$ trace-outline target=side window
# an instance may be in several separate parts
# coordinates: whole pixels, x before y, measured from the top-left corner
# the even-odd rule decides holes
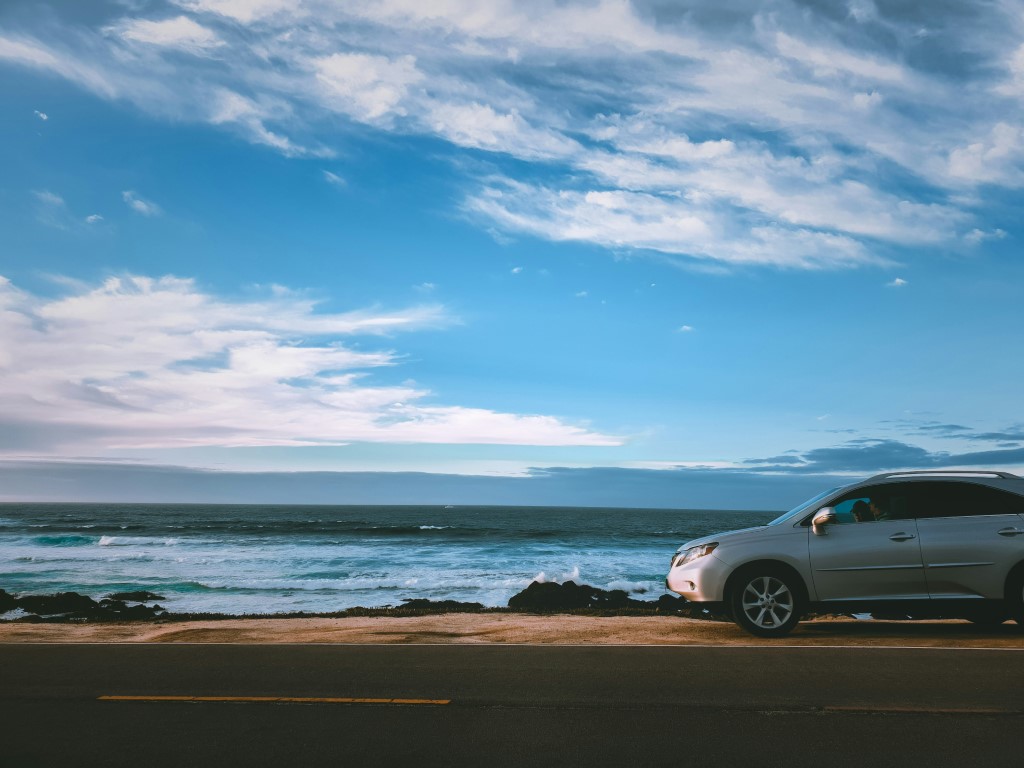
[[[917,516],[922,518],[957,517],[1008,514],[1024,514],[1024,497],[1013,493],[978,484],[965,482],[934,482],[923,484],[928,486]]]
[[[844,524],[865,521],[867,521],[870,508],[870,497],[862,493],[858,493],[854,495],[845,497],[832,506],[836,514],[837,523]]]
[[[839,524],[867,523],[879,520],[891,520],[906,519],[913,516],[911,497],[905,484],[889,484],[888,485],[870,486],[850,492],[832,504]]]

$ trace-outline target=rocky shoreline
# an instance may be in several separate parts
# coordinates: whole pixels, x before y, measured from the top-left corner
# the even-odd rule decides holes
[[[357,607],[335,612],[297,612],[266,614],[180,613],[168,610],[157,602],[167,598],[148,591],[114,593],[97,600],[73,591],[48,595],[25,595],[18,597],[0,589],[0,621],[14,623],[91,623],[141,621],[177,622],[201,620],[224,620],[248,618],[285,619],[301,618],[400,617],[423,616],[450,613],[519,613],[532,614],[565,613],[599,616],[645,616],[668,615],[709,619],[714,617],[680,597],[665,594],[654,600],[637,600],[622,590],[606,590],[569,581],[562,583],[534,581],[524,590],[510,598],[507,607],[487,607],[479,603],[447,600],[409,599],[396,606]]]

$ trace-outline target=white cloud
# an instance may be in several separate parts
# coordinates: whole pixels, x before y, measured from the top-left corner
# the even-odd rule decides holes
[[[65,297],[47,298],[24,292],[0,277],[0,403],[0,422],[21,425],[17,432],[31,444],[42,440],[51,453],[123,448],[337,444],[351,441],[557,445],[615,445],[622,441],[544,415],[524,415],[427,403],[429,392],[411,385],[371,384],[371,371],[400,364],[397,352],[353,348],[340,341],[345,336],[388,333],[447,325],[452,319],[438,306],[423,306],[394,312],[362,311],[330,314],[316,311],[316,301],[279,287],[259,299],[229,300],[201,291],[190,279],[132,277],[111,278],[96,287],[80,287]],[[0,448],[18,450],[16,433],[1,429]]]
[[[673,253],[686,253],[709,234],[709,227],[699,216],[690,214],[684,205],[674,204],[653,196],[629,192],[597,190],[587,191],[559,191],[507,182],[501,186],[493,186],[469,201],[469,209],[483,214],[509,229],[523,231],[553,240],[598,242],[603,245],[647,248]]]
[[[212,49],[225,45],[223,41],[213,32],[185,16],[157,21],[142,19],[134,19],[126,20],[111,30],[125,40],[162,47],[177,48],[194,54],[205,55]]]
[[[239,127],[244,134],[254,143],[266,145],[278,150],[288,156],[301,156],[309,154],[317,156],[333,156],[333,151],[322,149],[312,150],[294,143],[291,139],[267,128],[265,123],[272,115],[269,109],[235,92],[225,88],[218,88],[213,95],[209,115],[210,122],[216,125],[231,124]]]
[[[775,38],[776,49],[782,56],[799,62],[809,67],[819,76],[832,76],[840,73],[857,77],[873,82],[893,82],[898,83],[904,79],[906,75],[904,68],[898,65],[861,55],[853,54],[841,48],[815,45],[782,32],[777,32]]]
[[[897,277],[886,284],[886,287],[893,288],[900,288],[906,286],[909,282],[899,277]]]
[[[648,249],[716,261],[841,268],[874,260],[875,240],[913,246],[959,242],[972,227],[985,191],[970,195],[980,185],[1024,186],[1024,143],[1016,119],[1024,89],[1024,46],[1020,45],[1019,15],[1001,3],[955,20],[941,9],[928,17],[944,35],[915,37],[923,22],[861,0],[847,2],[848,19],[810,7],[737,5],[728,34],[700,13],[655,13],[623,0],[552,3],[391,0],[373,3],[309,0],[175,0],[176,14],[139,7],[137,16],[103,29],[55,24],[44,33],[0,36],[0,60],[56,73],[108,99],[123,99],[160,118],[207,122],[288,156],[330,156],[340,130],[374,130],[442,139],[454,148],[472,148],[524,185],[565,192],[557,215],[528,214],[512,205],[490,207],[501,230],[584,241],[616,249]],[[645,213],[606,206],[608,222],[587,219],[602,207],[598,198],[573,200],[574,190],[639,202]],[[492,185],[483,183],[466,204],[482,214]],[[764,251],[784,237],[794,242],[798,257]],[[454,165],[471,178],[481,165],[463,161]],[[335,119],[338,113],[364,125],[355,128]],[[641,236],[641,221],[655,225],[651,236]],[[183,49],[198,56],[166,55]]]
[[[547,158],[567,156],[579,150],[579,144],[555,131],[541,129],[531,126],[515,109],[503,114],[488,105],[476,103],[466,104],[438,103],[431,106],[425,119],[433,131],[455,144],[462,146],[507,153],[524,158]]]
[[[964,236],[964,240],[970,245],[975,246],[988,240],[1000,240],[1006,238],[1007,234],[1005,230],[999,228],[989,231],[974,228]]]
[[[858,22],[863,23],[876,20],[878,16],[878,10],[872,0],[851,0],[848,4],[849,12],[849,16]]]
[[[965,215],[949,205],[914,202],[856,180],[844,178],[848,165],[834,153],[776,155],[763,143],[748,142],[741,145],[725,140],[692,143],[685,137],[665,140],[662,129],[643,123],[625,125],[614,141],[621,152],[590,153],[579,165],[608,184],[621,188],[681,196],[693,203],[707,205],[711,203],[748,211],[794,226],[817,228],[855,236],[865,236],[906,243],[929,243],[951,238]]]
[[[301,0],[175,0],[181,7],[197,12],[206,12],[221,15],[246,24],[266,18],[281,13],[286,13],[290,16],[301,14]]]
[[[662,253],[733,264],[767,265],[794,268],[831,268],[885,262],[851,238],[807,229],[772,226],[757,226],[729,233],[719,214],[696,203],[676,197],[607,190],[576,191],[556,190],[524,185],[506,180],[495,180],[484,192],[469,200],[466,207],[470,213],[484,216],[504,228],[553,240],[592,242],[612,248],[648,249]]]
[[[86,217],[85,220],[87,224],[95,224],[103,221],[103,216],[96,214],[91,214]]]
[[[875,108],[881,105],[883,98],[876,90],[869,93],[856,93],[853,97],[853,104],[857,109],[867,111]]]
[[[1006,72],[1006,79],[995,87],[995,91],[1003,95],[1018,98],[1024,97],[1024,43],[1018,47],[1006,58],[1004,65]]]
[[[34,191],[33,194],[38,200],[46,205],[51,206],[61,207],[65,206],[65,202],[61,196],[47,190]]]
[[[523,269],[521,266],[516,266],[518,267],[514,267],[510,270],[511,274],[518,274],[522,273]]]
[[[0,35],[0,59],[26,66],[49,71],[62,76],[108,98],[115,98],[118,90],[104,74],[95,67],[74,57],[52,50],[37,41],[29,39],[21,40]]]
[[[414,286],[414,289],[422,293],[429,293],[434,291],[437,287],[435,283],[431,282],[424,282]]]
[[[423,74],[417,69],[415,57],[408,55],[393,59],[384,56],[356,53],[338,53],[317,59],[312,63],[321,87],[323,105],[335,111],[345,113],[360,121],[373,122],[405,113],[402,103],[409,88],[423,79]]]
[[[148,217],[161,215],[162,211],[160,207],[154,203],[139,197],[135,191],[130,190],[122,191],[122,198],[127,205],[135,212]]]
[[[34,114],[42,121],[46,121],[50,118],[47,114],[38,110],[34,110]]]
[[[589,296],[589,292],[585,290],[577,291],[574,295],[575,298],[586,298]]]
[[[343,187],[347,185],[345,179],[328,170],[322,170],[323,178],[329,183],[335,186]]]
[[[688,325],[681,325],[677,330],[678,332],[685,333],[689,333],[695,330],[692,326]]]
[[[1020,127],[1004,122],[999,122],[992,127],[988,136],[980,140],[955,149],[949,154],[948,171],[953,178],[971,183],[1002,183],[1016,185],[1024,182],[1024,172],[1021,168],[1021,163],[1024,159],[1024,137]]]
[[[64,199],[59,195],[48,190],[38,190],[31,193],[38,202],[36,213],[37,220],[44,225],[52,228],[64,230],[73,229],[76,223],[76,219],[68,208]]]

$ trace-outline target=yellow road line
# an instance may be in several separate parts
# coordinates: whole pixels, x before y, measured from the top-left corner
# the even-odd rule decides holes
[[[137,701],[160,702],[245,702],[268,703],[318,703],[341,704],[381,704],[404,705],[447,705],[452,700],[444,699],[380,698],[324,697],[247,696],[165,696],[143,695],[104,695],[97,698],[101,701]]]

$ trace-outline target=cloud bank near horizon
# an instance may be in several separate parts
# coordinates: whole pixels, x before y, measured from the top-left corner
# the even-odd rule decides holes
[[[339,313],[321,312],[310,296],[276,286],[244,299],[216,297],[186,278],[129,276],[107,278],[100,286],[65,281],[66,295],[46,298],[21,290],[0,276],[0,454],[35,452],[71,455],[96,449],[338,445],[353,441],[404,443],[477,443],[511,445],[619,445],[622,440],[550,417],[434,403],[433,392],[410,382],[399,385],[373,384],[371,373],[402,364],[400,354],[390,349],[363,350],[347,340],[381,339],[402,332],[443,328],[456,320],[442,305],[422,305],[394,311],[370,309]]]
[[[242,472],[116,461],[16,459],[0,459],[0,501],[99,501],[116,502],[437,505],[443,504],[718,509],[786,510],[816,493],[882,472],[915,469],[1011,469],[1024,467],[1024,447],[958,453],[932,452],[898,440],[865,439],[834,446],[747,461],[741,465],[720,467],[665,465],[657,469],[638,467],[535,467],[512,476],[400,471],[396,472],[348,471]]]

